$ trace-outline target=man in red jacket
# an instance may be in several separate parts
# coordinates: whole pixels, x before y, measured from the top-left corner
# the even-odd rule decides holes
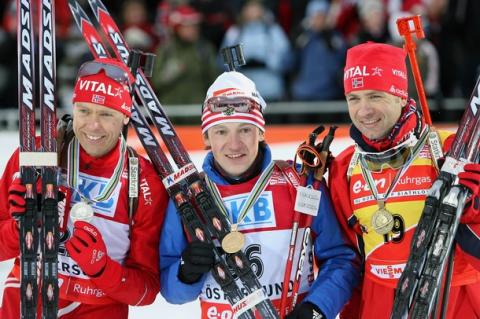
[[[350,134],[355,143],[340,154],[331,165],[329,180],[332,198],[341,225],[364,258],[364,276],[360,291],[343,311],[342,318],[390,318],[396,286],[409,256],[412,237],[423,209],[426,194],[438,174],[437,158],[431,153],[427,136],[431,128],[425,123],[414,101],[408,98],[405,52],[401,49],[389,45],[369,42],[348,49],[344,74],[344,90],[352,123]],[[470,262],[470,257],[457,247],[447,318],[480,318],[480,273]],[[464,211],[462,227],[480,223],[479,202],[480,164],[467,164],[464,168],[465,172],[459,174],[460,183],[471,189],[473,194]],[[440,142],[445,150],[451,144],[453,135],[447,132],[439,132]],[[470,236],[470,243],[478,245],[479,237]]]
[[[167,194],[158,176],[150,163],[143,158],[139,158],[139,186],[138,203],[132,217],[129,216],[129,202],[128,153],[122,129],[129,121],[131,106],[130,85],[133,79],[128,76],[128,69],[121,63],[112,59],[99,59],[85,63],[80,69],[73,96],[73,132],[67,131],[65,136],[74,136],[69,139],[65,138],[59,145],[65,144],[60,149],[60,162],[68,164],[68,170],[63,167],[58,208],[61,235],[58,258],[59,298],[58,318],[128,318],[128,305],[147,305],[153,302],[159,290],[159,278],[158,255],[159,235],[167,202]],[[19,318],[20,305],[19,228],[16,219],[25,212],[25,186],[19,182],[19,151],[17,150],[10,159],[0,181],[0,260],[15,258],[15,264],[6,281],[0,318]],[[38,181],[38,191],[42,184]]]

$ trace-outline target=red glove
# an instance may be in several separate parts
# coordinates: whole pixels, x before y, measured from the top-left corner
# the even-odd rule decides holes
[[[106,247],[101,235],[97,228],[91,224],[83,221],[76,221],[74,224],[74,229],[72,237],[67,242],[65,246],[69,254],[78,264],[85,274],[91,277],[97,277],[104,271],[108,258]]]
[[[25,195],[26,191],[26,187],[22,184],[20,178],[14,178],[11,185],[9,186],[8,191],[9,212],[12,217],[16,219],[17,218],[24,214],[26,210],[25,205],[26,207]]]
[[[469,200],[466,204],[464,210],[461,220],[462,223],[480,223],[480,164],[466,164],[464,167],[464,171],[458,174],[459,179],[459,183],[468,188],[471,192],[471,196]]]

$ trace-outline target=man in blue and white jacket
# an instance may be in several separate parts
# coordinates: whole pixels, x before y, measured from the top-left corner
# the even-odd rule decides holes
[[[211,150],[206,157],[203,166],[204,171],[213,186],[213,191],[220,195],[228,211],[231,224],[238,223],[238,229],[246,238],[242,249],[251,263],[253,270],[263,287],[267,297],[279,308],[294,213],[294,208],[297,190],[279,167],[275,165],[262,193],[246,213],[242,214],[241,210],[260,176],[272,161],[270,149],[264,141],[265,123],[263,116],[266,103],[257,91],[254,83],[242,74],[233,71],[221,74],[208,90],[202,114],[202,127],[204,143]],[[350,297],[352,289],[357,285],[360,271],[357,256],[344,240],[336,219],[326,186],[321,184],[321,197],[318,212],[312,223],[313,243],[309,243],[299,291],[300,302],[286,318],[335,318]],[[169,303],[181,304],[200,298],[202,318],[233,318],[232,307],[227,301],[222,290],[210,273],[215,259],[211,244],[196,242],[188,243],[180,218],[172,201],[168,207],[160,244],[161,293]],[[319,268],[318,275],[314,276],[314,257]],[[300,236],[307,225],[300,221]],[[294,266],[300,253],[295,252]],[[290,279],[294,279],[294,270]]]

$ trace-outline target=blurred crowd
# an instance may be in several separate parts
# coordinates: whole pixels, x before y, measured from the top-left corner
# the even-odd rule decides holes
[[[263,97],[269,101],[316,101],[341,99],[343,94],[342,79],[346,50],[353,45],[367,41],[391,43],[402,47],[404,41],[397,32],[396,19],[403,16],[421,15],[426,38],[417,41],[417,55],[427,97],[439,99],[446,97],[466,97],[470,95],[480,71],[480,18],[480,0],[249,0],[139,0],[111,1],[103,0],[120,27],[130,47],[156,54],[154,73],[151,82],[161,102],[166,105],[202,103],[209,84],[225,69],[218,53],[221,47],[242,43],[247,64],[239,70],[254,81]],[[56,0],[57,66],[57,83],[60,107],[69,107],[72,88],[78,65],[92,57],[70,14],[67,0]],[[17,66],[16,45],[16,1],[8,0],[0,3],[0,50],[0,107],[16,105]],[[409,95],[416,96],[413,78],[409,84]],[[84,7],[89,13],[88,0],[78,0]]]

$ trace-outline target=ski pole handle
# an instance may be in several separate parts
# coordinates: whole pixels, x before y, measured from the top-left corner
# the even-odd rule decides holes
[[[228,71],[235,71],[237,68],[246,64],[243,52],[243,47],[241,43],[233,46],[227,47],[221,49],[221,53],[224,63],[227,67]]]
[[[405,45],[409,58],[421,107],[425,120],[428,125],[432,125],[432,122],[422,80],[415,53],[416,45],[412,37],[413,32],[417,39],[422,39],[425,37],[422,26],[420,16],[416,15],[417,16],[412,16],[400,18],[396,21],[398,30],[400,34],[405,40]]]

